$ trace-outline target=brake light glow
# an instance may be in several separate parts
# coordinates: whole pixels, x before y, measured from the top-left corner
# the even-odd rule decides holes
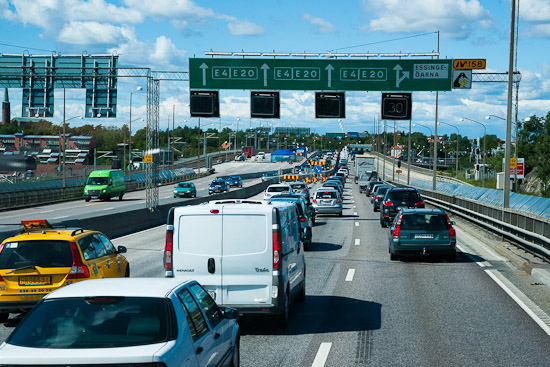
[[[415,203],[415,207],[422,207],[424,206],[424,202],[423,201],[419,201]]]
[[[173,270],[173,229],[168,229],[166,233],[165,247],[164,252],[164,265],[165,271],[170,272],[174,271]]]
[[[78,250],[76,242],[71,242],[70,245],[73,259],[73,263],[71,269],[68,274],[67,279],[85,279],[90,278],[90,274],[88,269],[86,265],[82,261],[80,254]]]
[[[342,200],[338,199],[335,201],[339,202]]]
[[[374,200],[378,200],[380,197],[380,195],[376,195],[374,199]]]
[[[280,233],[278,229],[273,230],[273,270],[279,269],[280,263],[281,238]]]
[[[383,205],[388,207],[392,207],[395,205],[390,201],[385,201],[384,200]]]
[[[303,216],[301,216],[300,219],[301,222],[305,222],[306,220],[307,219]]]
[[[452,222],[446,213],[445,215],[446,217],[449,230],[449,233],[450,237],[456,237],[456,232],[452,225]]]

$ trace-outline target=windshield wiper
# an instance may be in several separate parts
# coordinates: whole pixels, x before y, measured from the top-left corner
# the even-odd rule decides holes
[[[26,265],[14,269],[6,273],[7,274],[8,274],[12,273],[16,271],[30,269],[37,270],[35,266],[36,265]]]

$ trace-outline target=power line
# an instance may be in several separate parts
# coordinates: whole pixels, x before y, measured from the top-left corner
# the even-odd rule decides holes
[[[340,48],[338,48],[330,50],[330,52],[338,51],[348,49],[367,46],[377,44],[396,41],[406,39],[424,36],[434,34],[438,32],[428,32],[430,33],[426,33],[409,36],[380,41],[363,44],[359,45],[351,46]]]
[[[47,52],[51,53],[56,51],[51,50],[48,50],[36,48],[22,46],[9,44],[1,43],[0,44],[2,46],[6,46],[11,47],[20,48],[28,50],[35,50],[40,51]]]

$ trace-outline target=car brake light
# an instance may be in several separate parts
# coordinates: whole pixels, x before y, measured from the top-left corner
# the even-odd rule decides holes
[[[164,254],[164,263],[165,271],[170,272],[174,271],[173,270],[173,229],[168,229],[166,233],[165,247]]]
[[[383,204],[385,206],[392,207],[395,205],[390,201],[384,201]]]
[[[377,200],[381,197],[378,195],[374,197],[374,200]]]
[[[79,252],[77,246],[76,242],[71,242],[70,245],[73,259],[73,263],[68,275],[66,279],[83,279],[90,278],[90,274],[88,268],[83,263]]]
[[[301,216],[300,219],[301,222],[305,222],[306,220],[307,219],[303,216]]]
[[[338,202],[340,202],[340,199],[335,200]]]
[[[452,223],[450,219],[446,213],[445,215],[446,217],[449,230],[449,233],[450,237],[456,237],[456,232],[452,225]]]
[[[316,199],[313,199],[313,203],[316,203]]]
[[[415,203],[415,207],[422,207],[424,206],[424,202],[423,201],[419,201]]]
[[[280,261],[280,257],[281,237],[278,229],[277,229],[273,231],[273,270],[279,269]]]
[[[398,238],[399,236],[400,227],[403,216],[403,214],[401,214],[398,218],[397,220],[395,229],[393,231],[392,235],[394,238]]]

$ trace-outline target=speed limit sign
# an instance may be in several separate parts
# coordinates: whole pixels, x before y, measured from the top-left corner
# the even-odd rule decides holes
[[[382,93],[382,111],[381,115],[383,120],[411,120],[412,102],[412,93]]]

